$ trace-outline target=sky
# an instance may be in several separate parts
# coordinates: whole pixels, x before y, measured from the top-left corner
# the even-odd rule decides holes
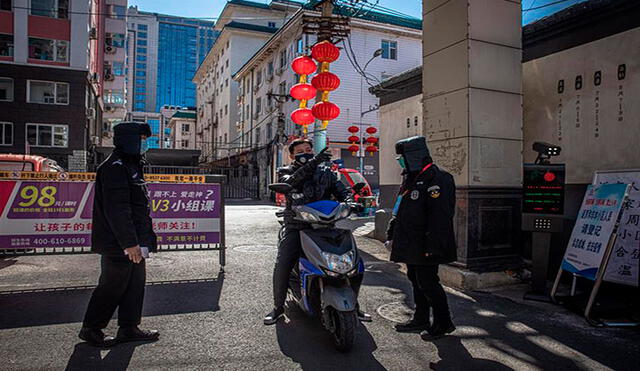
[[[219,15],[227,0],[129,0],[129,5],[137,5],[139,10],[187,17],[208,18],[215,17]],[[523,16],[523,25],[524,25],[584,0],[522,0]],[[378,4],[383,7],[390,8],[401,13],[421,19],[422,0],[379,0]],[[269,3],[269,0],[253,0],[256,2]],[[540,7],[541,6],[546,6],[540,9],[529,10],[527,9]],[[369,3],[374,3],[378,0],[368,0]]]

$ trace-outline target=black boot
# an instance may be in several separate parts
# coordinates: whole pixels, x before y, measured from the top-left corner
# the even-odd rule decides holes
[[[103,332],[99,329],[94,329],[83,327],[78,335],[80,339],[95,347],[106,348],[111,347],[117,344],[115,338],[111,336],[105,336]]]
[[[282,307],[278,307],[273,309],[273,311],[269,313],[265,316],[263,321],[265,325],[272,325],[276,323],[280,318],[284,316],[284,308]]]
[[[436,320],[433,326],[424,331],[420,333],[421,338],[425,341],[432,341],[443,337],[455,331],[456,328],[451,319],[446,319],[442,320]]]
[[[131,327],[120,327],[117,334],[116,341],[119,342],[145,341],[153,341],[158,340],[160,333],[156,330],[141,330],[136,326]]]
[[[429,321],[422,319],[418,319],[421,317],[414,316],[412,320],[404,323],[397,324],[394,326],[396,331],[402,333],[418,333],[429,328],[430,324]]]

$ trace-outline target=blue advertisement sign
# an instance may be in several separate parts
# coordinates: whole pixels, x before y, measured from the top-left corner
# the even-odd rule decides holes
[[[592,185],[588,187],[573,230],[562,263],[562,269],[567,271],[592,280],[596,280],[597,275],[623,205],[627,195],[628,184],[606,184],[598,187]]]

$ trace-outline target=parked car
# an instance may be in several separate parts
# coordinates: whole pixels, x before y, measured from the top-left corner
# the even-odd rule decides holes
[[[0,154],[0,171],[24,171],[47,172],[64,172],[64,169],[58,165],[56,161],[48,158],[36,155],[8,154]]]

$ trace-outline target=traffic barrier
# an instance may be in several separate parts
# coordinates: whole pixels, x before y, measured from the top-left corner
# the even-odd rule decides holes
[[[71,173],[0,171],[0,255],[40,255],[81,254],[90,252],[93,197],[95,173]],[[144,176],[148,183],[154,231],[158,236],[158,251],[170,251],[218,250],[221,272],[225,265],[224,190],[224,177],[212,175],[149,174]]]

